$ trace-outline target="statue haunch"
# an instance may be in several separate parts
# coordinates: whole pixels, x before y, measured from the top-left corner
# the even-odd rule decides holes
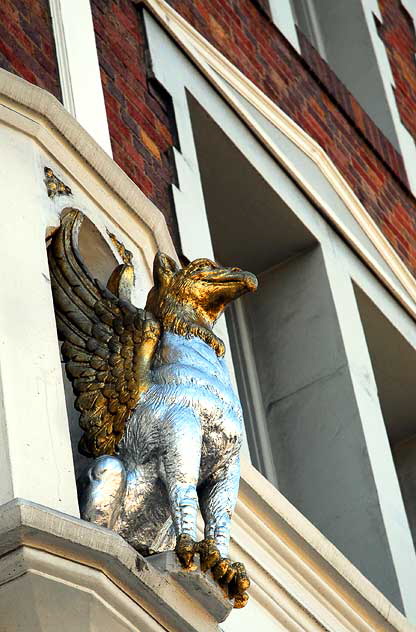
[[[236,268],[224,268],[207,259],[198,259],[181,268],[168,256],[158,253],[154,262],[154,286],[149,293],[145,310],[136,309],[129,300],[134,275],[130,262],[120,265],[111,276],[106,289],[90,276],[77,251],[77,235],[83,216],[79,211],[70,211],[65,216],[49,247],[49,260],[59,336],[64,342],[62,349],[68,375],[72,381],[84,435],[79,446],[81,452],[96,459],[78,483],[82,518],[116,531],[141,553],[148,554],[175,548],[181,563],[188,568],[192,568],[194,553],[199,552],[202,570],[211,568],[216,579],[227,586],[236,608],[245,605],[249,582],[243,566],[228,559],[230,523],[238,492],[240,466],[239,459],[242,431],[242,415],[240,403],[232,388],[224,357],[224,345],[211,329],[228,303],[258,286],[255,276]],[[205,540],[196,544],[196,527],[198,506],[205,524]]]

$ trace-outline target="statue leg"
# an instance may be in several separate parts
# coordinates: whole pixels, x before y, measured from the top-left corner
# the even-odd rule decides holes
[[[126,472],[123,463],[119,458],[111,456],[101,456],[95,460],[93,465],[82,475],[78,481],[78,491],[81,517],[84,519],[102,526],[112,529],[121,509],[126,487]]]
[[[205,539],[214,540],[222,557],[225,558],[228,556],[231,520],[237,498],[240,474],[240,464],[239,457],[235,456],[232,460],[223,467],[219,469],[203,483],[198,490],[200,506],[205,525]]]
[[[199,488],[199,502],[205,525],[205,540],[200,545],[201,568],[212,568],[213,577],[227,590],[229,598],[234,599],[234,608],[244,607],[248,600],[247,590],[250,584],[244,565],[240,563],[232,563],[228,556],[231,520],[237,498],[240,474],[240,463],[238,454],[233,460],[210,477]]]
[[[193,557],[196,550],[196,532],[198,504],[198,497],[196,489],[199,476],[202,439],[202,433],[199,421],[191,410],[179,408],[170,409],[160,427],[160,475],[166,486],[172,518],[177,538],[176,551],[181,562],[185,567],[190,568],[193,562]]]

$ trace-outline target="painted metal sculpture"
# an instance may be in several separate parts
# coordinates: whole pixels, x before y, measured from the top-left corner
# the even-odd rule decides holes
[[[249,582],[243,566],[228,559],[231,518],[238,492],[242,415],[240,403],[232,388],[224,359],[224,344],[212,331],[213,325],[228,303],[258,286],[255,276],[236,268],[224,268],[207,259],[198,259],[181,268],[168,256],[158,253],[154,262],[154,286],[149,293],[145,310],[137,309],[128,301],[134,276],[132,266],[128,263],[119,266],[112,274],[106,288],[91,277],[78,252],[76,239],[84,215],[73,210],[66,214],[48,250],[56,317],[67,373],[72,382],[84,434],[79,445],[80,452],[96,459],[79,482],[80,507],[83,518],[115,530],[140,552],[146,554],[175,548],[183,567],[192,568],[194,553],[199,552],[202,570],[212,569],[214,577],[227,587],[236,608],[245,606]],[[205,539],[197,545],[196,527],[198,505],[205,523]]]

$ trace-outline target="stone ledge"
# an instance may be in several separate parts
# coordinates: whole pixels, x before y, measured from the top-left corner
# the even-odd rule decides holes
[[[198,568],[195,570],[185,570],[179,562],[175,552],[169,551],[170,552],[156,554],[148,558],[149,563],[157,569],[175,579],[187,592],[190,596],[203,605],[208,612],[219,622],[223,622],[231,612],[233,604],[224,594],[217,582],[215,582],[210,572],[205,573],[200,570],[199,562],[196,555],[195,562]]]
[[[151,629],[175,632],[218,632],[218,626],[214,615],[218,615],[218,609],[205,597],[200,601],[197,589],[186,587],[166,569],[162,571],[139,554],[114,532],[106,529],[21,499],[15,499],[0,507],[0,613],[7,599],[6,591],[16,582],[43,576],[56,579],[55,584],[79,586],[79,595],[87,590],[107,604],[109,609],[118,611],[117,603],[128,595],[128,616],[124,615],[130,625],[137,626],[141,614],[154,622]],[[91,584],[86,580],[82,583],[79,578],[86,573],[91,579]],[[13,561],[17,551],[20,562]],[[207,607],[213,608],[213,612],[208,612]]]

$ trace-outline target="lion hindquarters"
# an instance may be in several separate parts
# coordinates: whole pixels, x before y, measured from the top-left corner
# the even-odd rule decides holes
[[[126,489],[126,470],[121,460],[117,457],[104,455],[96,459],[93,464],[80,478],[78,482],[78,488],[81,518],[102,526],[112,529],[121,509]]]

